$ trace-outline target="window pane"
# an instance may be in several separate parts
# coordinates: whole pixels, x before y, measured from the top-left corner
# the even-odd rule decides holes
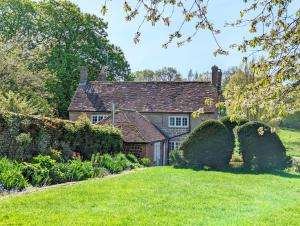
[[[170,126],[174,126],[175,125],[175,121],[174,117],[171,117],[169,118],[170,122],[169,121]]]
[[[176,126],[181,126],[181,117],[176,117]]]
[[[92,123],[95,123],[93,124],[97,123],[97,116],[92,116]]]
[[[183,117],[182,120],[182,126],[187,126],[188,125],[188,121],[187,117]]]
[[[170,150],[174,150],[175,148],[175,143],[174,142],[170,142],[169,144],[170,146]]]

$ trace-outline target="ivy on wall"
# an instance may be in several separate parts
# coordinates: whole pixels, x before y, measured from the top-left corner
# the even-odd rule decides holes
[[[13,113],[0,113],[0,156],[6,156],[11,159],[15,159],[19,161],[29,160],[34,156],[38,154],[48,154],[52,148],[60,151],[65,159],[68,159],[72,156],[73,152],[78,152],[85,159],[89,159],[93,153],[115,153],[121,151],[122,137],[121,133],[118,129],[106,126],[93,125],[86,116],[81,116],[78,121],[74,122],[65,120],[42,117],[27,116]]]

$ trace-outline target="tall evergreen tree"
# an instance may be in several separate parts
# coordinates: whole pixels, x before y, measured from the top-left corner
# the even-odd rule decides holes
[[[194,75],[192,69],[190,69],[188,73],[188,79],[189,81],[193,81],[194,79]]]

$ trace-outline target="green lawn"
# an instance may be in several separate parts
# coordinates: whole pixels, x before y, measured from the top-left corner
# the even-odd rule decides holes
[[[37,192],[8,197],[0,198],[0,225],[14,224],[20,225],[161,225],[299,225],[300,219],[300,180],[299,175],[285,174],[250,174],[238,172],[196,171],[188,169],[175,169],[171,167],[157,167],[138,171],[133,173],[101,179],[95,179],[72,185],[51,188]]]
[[[300,157],[300,130],[293,129],[289,129],[285,128],[287,129],[280,129],[279,134],[280,137],[284,144],[287,149],[289,155],[293,156],[297,156]]]

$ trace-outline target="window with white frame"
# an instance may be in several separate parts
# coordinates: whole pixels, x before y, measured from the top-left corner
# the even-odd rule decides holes
[[[178,149],[180,144],[179,142],[171,141],[169,143],[169,149],[170,151]]]
[[[189,124],[188,120],[188,116],[169,116],[169,121],[168,119],[169,123],[168,122],[169,126],[169,127],[184,128],[188,128]]]
[[[95,124],[102,121],[103,120],[109,116],[105,115],[92,115],[91,118],[92,123]]]

